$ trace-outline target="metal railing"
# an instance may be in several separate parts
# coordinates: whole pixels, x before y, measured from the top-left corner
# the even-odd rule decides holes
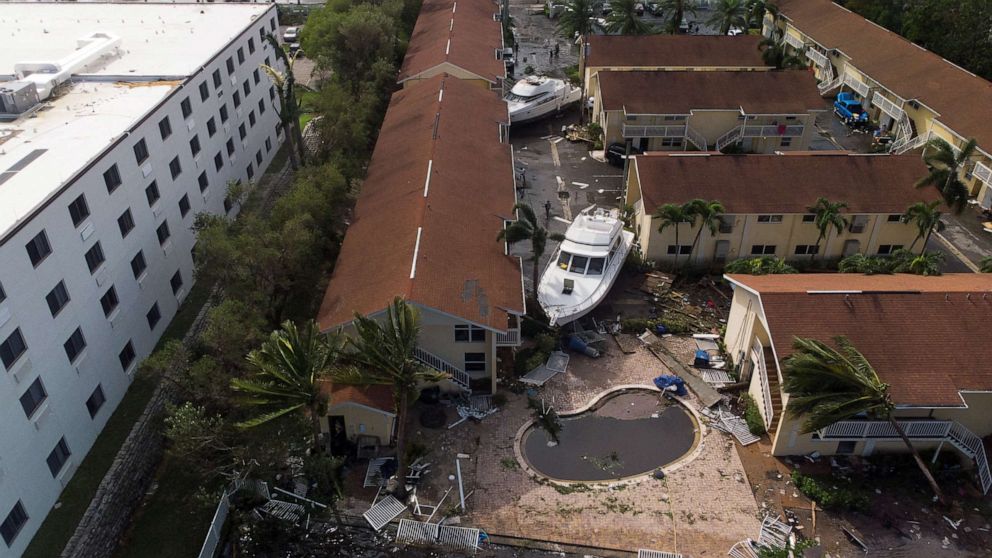
[[[742,126],[736,126],[727,132],[719,138],[717,140],[715,146],[717,151],[722,151],[723,148],[738,142],[742,139]]]
[[[839,74],[836,78],[829,80],[825,80],[818,85],[818,92],[823,95],[836,88],[840,87],[843,82],[844,78],[844,74]]]
[[[852,89],[867,101],[870,93],[870,87],[865,83],[861,81],[851,74],[845,72],[842,76],[842,83]]]
[[[748,125],[743,127],[742,137],[771,137],[775,136],[790,137],[796,137],[801,136],[804,132],[804,126],[798,125],[788,125],[784,126],[778,125]]]
[[[497,332],[495,335],[495,342],[496,346],[518,346],[520,343],[520,329],[510,329],[505,332]]]
[[[762,391],[763,403],[765,410],[764,417],[763,415],[766,430],[770,429],[773,422],[774,412],[772,402],[770,384],[768,376],[768,371],[763,350],[757,342],[752,350],[756,353],[758,364],[758,371],[759,379]]]
[[[980,162],[976,162],[972,174],[979,180],[992,187],[992,168]]]
[[[926,138],[922,136],[917,136],[916,138],[904,143],[896,145],[891,149],[892,153],[899,155],[903,154],[909,151],[923,146],[926,142]]]
[[[686,124],[685,129],[685,138],[694,145],[701,151],[708,151],[708,143],[704,136]]]
[[[633,125],[623,124],[622,129],[622,134],[625,138],[644,137],[685,137],[685,125],[671,126],[673,125]]]
[[[786,44],[792,47],[801,51],[805,48],[805,44],[803,40],[795,35],[791,34],[790,31],[792,29],[791,25],[787,25],[785,31],[783,39]]]
[[[881,111],[896,120],[901,120],[905,113],[901,107],[901,102],[897,104],[883,95],[877,93],[872,96],[871,102],[872,106],[878,107]]]
[[[983,493],[987,493],[992,485],[992,474],[990,471],[982,439],[962,425],[956,422],[953,422],[948,432],[947,440],[954,445],[965,454],[969,454],[974,459]]]
[[[822,53],[813,47],[808,47],[805,54],[813,63],[823,69],[825,69],[831,66],[829,58],[823,53]]]
[[[464,370],[448,362],[442,358],[419,347],[414,349],[414,357],[423,364],[441,372],[447,373],[456,384],[466,390],[470,390],[470,377]]]

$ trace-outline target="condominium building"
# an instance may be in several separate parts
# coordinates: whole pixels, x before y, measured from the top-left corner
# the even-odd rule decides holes
[[[703,153],[651,153],[634,157],[628,171],[626,202],[635,208],[634,229],[641,252],[650,260],[703,267],[718,266],[732,259],[773,255],[788,260],[835,258],[861,253],[869,255],[888,255],[902,248],[921,251],[924,247],[915,225],[901,221],[901,216],[912,203],[941,199],[935,188],[917,189],[913,184],[927,172],[918,155],[861,155],[826,151],[772,155],[727,155]],[[661,228],[662,220],[654,213],[665,204],[681,205],[695,199],[720,202],[725,208],[715,235],[699,222],[674,224]],[[830,228],[826,237],[818,241],[819,231],[810,209],[820,197],[847,204],[841,215],[849,222],[840,233]]]
[[[411,36],[397,80],[404,87],[443,73],[486,88],[500,87],[506,74],[500,4],[492,0],[457,1],[453,0],[424,0]]]
[[[978,149],[961,176],[984,209],[992,207],[992,83],[828,0],[778,0],[778,17],[766,14],[764,32],[768,37],[776,27],[790,49],[809,58],[824,95],[837,90],[851,91],[862,100],[873,121],[893,132],[895,136],[893,149],[898,153],[921,147],[931,138],[942,138],[956,148],[961,148],[968,139],[977,139]]]
[[[621,71],[683,70],[702,71],[720,70],[727,71],[772,70],[763,60],[759,48],[761,37],[750,35],[728,36],[680,35],[591,35],[586,37],[579,61],[579,70],[587,96],[597,89],[598,72],[606,70]]]
[[[506,140],[507,104],[494,93],[464,80],[443,74],[408,86],[393,95],[345,238],[319,312],[318,321],[323,331],[350,330],[356,313],[381,318],[395,297],[402,297],[419,310],[422,325],[416,355],[421,362],[451,376],[440,387],[452,391],[491,393],[495,392],[498,356],[520,344],[520,319],[525,310],[520,258],[508,255],[507,246],[496,239],[506,223],[514,218],[515,189],[511,147]],[[346,424],[349,433],[359,433]]]
[[[0,246],[0,395],[4,400],[0,438],[0,556],[20,556],[125,393],[139,362],[151,351],[193,284],[193,221],[196,213],[233,214],[238,210],[225,196],[229,181],[253,182],[266,168],[281,143],[273,89],[260,65],[278,63],[264,36],[277,28],[275,6],[257,4],[221,5],[11,3],[0,9],[0,22],[6,38],[0,56]]]
[[[606,143],[630,141],[632,146],[643,151],[721,150],[736,146],[745,152],[768,153],[780,150],[807,150],[812,138],[816,136],[815,117],[825,110],[825,102],[818,93],[815,80],[808,72],[800,70],[768,72],[740,71],[610,71],[599,71],[592,111],[592,120],[602,125]]]
[[[845,336],[866,357],[889,390],[898,423],[916,448],[957,453],[974,466],[979,485],[985,493],[992,487],[992,479],[981,439],[992,434],[992,339],[986,324],[992,309],[992,275],[967,273],[928,277],[913,275],[815,274],[809,275],[725,276],[735,290],[724,339],[740,381],[747,383],[770,435],[772,455],[849,454],[866,456],[878,453],[907,452],[904,440],[888,421],[861,416],[841,421],[816,432],[802,433],[802,418],[787,414],[790,395],[784,386],[788,378],[786,360],[794,351],[795,338],[809,338],[830,344],[836,336]]]

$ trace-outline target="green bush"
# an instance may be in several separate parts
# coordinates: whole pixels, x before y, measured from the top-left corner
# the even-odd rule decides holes
[[[744,407],[744,417],[750,432],[758,437],[766,433],[766,429],[764,424],[764,420],[753,397],[748,393],[745,393],[740,396]]]
[[[633,318],[631,319],[627,319],[621,320],[621,328],[624,333],[639,334],[641,333],[646,329],[654,330],[654,321],[647,319]]]
[[[659,323],[665,327],[667,333],[678,334],[684,334],[690,332],[692,329],[692,325],[687,317],[677,314],[667,314],[659,320]]]
[[[866,493],[843,482],[832,479],[826,481],[802,474],[798,471],[794,471],[792,475],[793,482],[800,492],[826,509],[841,511],[845,510],[866,512],[870,505],[870,499]]]
[[[572,84],[577,85],[581,83],[581,78],[579,72],[578,65],[576,64],[564,68],[564,72],[567,78]]]

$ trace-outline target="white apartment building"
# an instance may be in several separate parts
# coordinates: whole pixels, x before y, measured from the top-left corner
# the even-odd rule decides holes
[[[235,213],[225,197],[228,181],[253,181],[266,169],[281,143],[275,91],[261,64],[278,64],[265,35],[278,29],[275,6],[258,4],[116,4],[10,3],[0,9],[3,44],[0,53],[0,447],[0,558],[21,555],[123,396],[141,359],[149,354],[193,284],[193,220],[198,212]]]

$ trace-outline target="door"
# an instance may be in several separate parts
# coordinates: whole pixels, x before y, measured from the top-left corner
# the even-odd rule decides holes
[[[639,149],[643,152],[648,151],[649,149],[649,138],[640,138],[637,145]]]
[[[338,415],[328,416],[329,430],[330,428],[329,436],[330,450],[332,455],[337,455],[341,456],[347,454],[349,450],[349,444],[347,436],[345,420],[344,416]]]
[[[844,244],[842,256],[846,257],[860,252],[860,240],[846,240]]]

